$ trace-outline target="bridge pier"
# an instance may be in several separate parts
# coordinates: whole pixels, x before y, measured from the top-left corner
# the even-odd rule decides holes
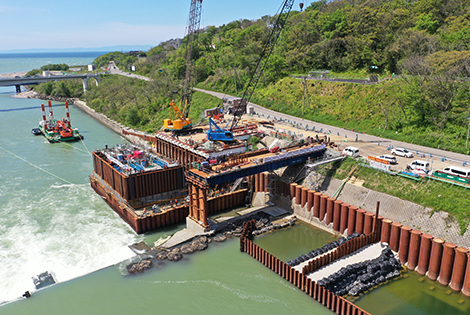
[[[88,92],[88,84],[90,77],[89,75],[88,77],[88,73],[86,77],[82,79],[84,91],[85,94],[86,92],[87,90]],[[96,85],[98,86],[100,82],[100,80],[98,76],[94,77],[96,81]]]
[[[82,79],[84,92],[85,94],[88,90],[88,82],[89,78],[84,78],[85,79]]]
[[[16,89],[16,93],[21,93],[21,85],[15,85]]]

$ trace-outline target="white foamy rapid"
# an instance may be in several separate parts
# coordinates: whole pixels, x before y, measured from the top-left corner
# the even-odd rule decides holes
[[[134,255],[128,246],[139,239],[121,219],[85,184],[80,185],[53,185],[44,191],[39,198],[30,200],[25,204],[29,194],[27,190],[18,190],[16,196],[6,204],[1,205],[0,228],[0,260],[2,264],[0,271],[0,301],[7,301],[22,295],[26,290],[34,291],[34,286],[31,277],[46,271],[52,272],[59,283],[116,263]],[[18,205],[23,205],[19,210]]]

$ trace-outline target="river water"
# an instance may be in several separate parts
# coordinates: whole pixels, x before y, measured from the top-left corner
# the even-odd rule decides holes
[[[183,261],[153,270],[143,275],[132,277],[123,276],[125,268],[134,255],[127,246],[143,240],[149,244],[184,227],[179,225],[141,236],[137,235],[90,187],[88,176],[92,171],[92,160],[89,152],[102,147],[125,142],[123,138],[107,129],[86,114],[71,106],[70,111],[72,124],[85,136],[84,142],[49,144],[43,137],[31,135],[31,129],[37,127],[41,114],[41,100],[13,98],[15,87],[0,88],[0,160],[2,169],[0,176],[0,303],[4,303],[0,308],[1,314],[102,314],[107,313],[122,314],[166,312],[172,313],[207,314],[223,313],[228,314],[263,312],[278,314],[313,312],[318,314],[329,313],[325,308],[247,255],[239,252],[237,240],[213,245],[203,253],[193,254]],[[49,63],[66,63],[70,65],[87,65],[97,56],[74,57],[57,55],[0,56],[0,73],[27,71]],[[53,272],[60,283],[35,292],[31,277],[45,271]],[[286,238],[283,246],[295,250],[289,251],[293,258],[304,252],[306,246],[302,241],[299,249],[288,245],[293,239]],[[65,106],[53,101],[55,117],[65,116]],[[26,290],[33,292],[32,298],[11,303],[5,302],[17,300]],[[294,235],[309,233],[310,227],[302,224]],[[314,247],[322,246],[328,240],[317,236]]]
[[[49,144],[43,137],[31,135],[31,129],[37,127],[41,114],[40,106],[44,101],[33,99],[19,99],[13,98],[15,87],[2,87],[0,91],[0,160],[2,169],[0,173],[0,259],[2,266],[0,270],[0,302],[20,296],[24,291],[34,289],[31,277],[48,270],[53,271],[59,281],[65,281],[115,263],[133,254],[126,245],[141,239],[116,215],[107,206],[90,188],[88,176],[93,170],[89,151],[102,147],[106,143],[123,143],[124,139],[109,130],[81,111],[71,106],[70,113],[73,125],[77,126],[86,139],[82,142],[57,144]],[[1,56],[0,61],[0,73],[26,71],[48,63],[67,63],[77,65],[90,63],[98,54],[87,54],[78,57],[50,55],[23,55],[19,58]],[[65,104],[53,103],[56,117],[65,117]]]
[[[332,314],[328,310],[246,254],[240,253],[238,241],[233,239],[222,243],[212,243],[206,251],[185,256],[182,261],[175,263],[166,262],[139,276],[125,276],[125,266],[136,258],[127,245],[142,241],[150,244],[183,228],[182,224],[139,236],[90,188],[88,176],[92,171],[92,161],[89,152],[104,146],[122,143],[126,140],[107,129],[90,117],[71,105],[71,121],[85,137],[84,142],[50,144],[40,136],[32,136],[30,129],[36,127],[41,116],[41,99],[13,99],[14,87],[0,88],[0,219],[0,305],[0,314],[151,314],[160,313],[179,314],[184,312],[188,314],[265,314]],[[470,299],[409,271],[402,276],[363,295],[354,302],[373,314],[468,314],[470,310]],[[332,236],[300,222],[295,227],[256,238],[256,242],[282,260],[287,261],[333,240]],[[0,73],[26,71],[51,63],[67,63],[71,65],[87,65],[98,55],[36,55],[0,57]],[[35,292],[31,277],[48,270],[54,273],[59,283]],[[53,102],[56,117],[65,116],[64,104]],[[19,298],[27,289],[34,295],[28,300]]]

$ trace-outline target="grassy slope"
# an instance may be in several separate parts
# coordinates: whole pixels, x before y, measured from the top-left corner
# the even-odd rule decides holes
[[[381,192],[431,208],[435,211],[443,211],[447,212],[458,221],[462,235],[465,231],[470,221],[470,199],[468,199],[469,190],[464,188],[429,179],[426,179],[419,182],[396,176],[392,176],[366,167],[359,166],[353,176],[365,181],[363,186],[372,190]],[[347,176],[354,166],[358,164],[358,160],[348,158],[343,163],[336,171],[333,177],[342,180]]]
[[[404,82],[399,79],[387,80],[378,84],[366,85],[351,83],[332,82],[308,80],[307,83],[311,109],[308,109],[306,101],[304,118],[343,128],[355,130],[382,137],[461,153],[469,154],[465,149],[465,139],[461,135],[466,133],[466,129],[451,130],[446,133],[427,129],[420,129],[406,123],[407,118],[401,108],[397,97],[402,91]],[[298,117],[302,117],[302,110],[303,88],[301,80],[292,78],[284,78],[273,85],[263,88],[259,88],[253,97],[252,101],[260,105]],[[413,119],[410,114],[408,119]],[[388,113],[388,123],[386,117]]]

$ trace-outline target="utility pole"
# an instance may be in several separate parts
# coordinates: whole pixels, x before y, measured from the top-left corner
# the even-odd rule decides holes
[[[234,65],[232,63],[232,67],[234,71],[234,75],[235,89],[235,94],[237,94],[237,87],[236,74],[236,70]]]
[[[305,94],[306,84],[306,80],[304,77],[302,82],[303,86],[303,100],[302,115],[304,117],[305,100]]]
[[[470,133],[470,116],[469,118],[467,118],[469,121],[468,131],[467,133],[466,148],[468,150],[469,137]]]
[[[311,109],[310,106],[309,100],[308,87],[306,82],[306,78],[305,80],[304,78],[305,82],[307,101],[307,105],[309,110]]]

